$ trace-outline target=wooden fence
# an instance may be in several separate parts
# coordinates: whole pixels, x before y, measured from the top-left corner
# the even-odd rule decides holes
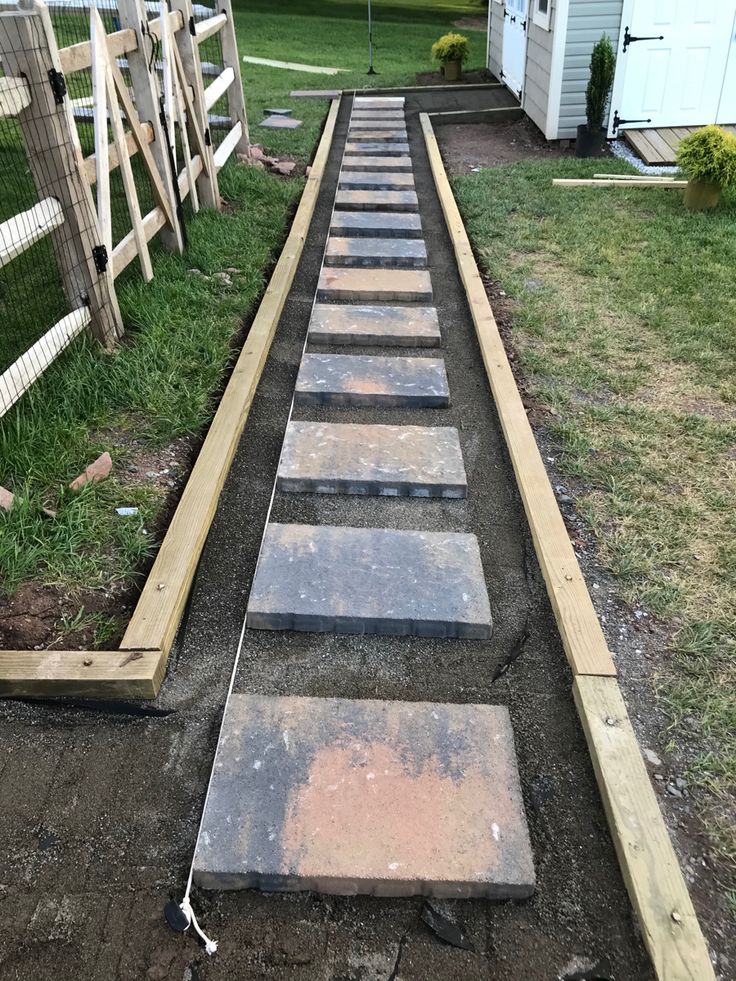
[[[120,29],[107,34],[98,8],[82,0],[50,0],[54,8],[89,16],[89,40],[59,48],[47,5],[37,0],[21,0],[17,7],[0,6],[0,54],[4,76],[0,78],[0,116],[16,117],[39,203],[0,224],[0,269],[49,235],[69,311],[0,374],[0,416],[7,411],[85,327],[108,349],[124,332],[113,281],[137,257],[145,281],[154,276],[148,244],[158,233],[164,248],[181,252],[186,242],[182,203],[189,197],[192,210],[221,207],[217,173],[233,153],[249,154],[248,128],[230,0],[223,0],[216,12],[187,0],[172,0],[159,6],[147,0],[104,0],[105,13],[112,11]],[[131,230],[115,240],[109,175],[119,168]],[[199,46],[219,34],[223,63],[220,71],[209,63],[203,72]],[[91,92],[74,100],[67,94],[70,75],[90,71]],[[83,156],[77,125],[79,118],[90,120],[94,120],[94,153]],[[149,186],[153,207],[144,214],[141,209],[141,173]],[[226,95],[229,115],[213,117],[210,110]],[[216,148],[211,135],[211,124],[227,129]],[[138,177],[134,176],[131,159],[138,156]]]

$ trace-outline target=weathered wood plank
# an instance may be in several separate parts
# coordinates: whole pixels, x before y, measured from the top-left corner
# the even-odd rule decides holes
[[[16,116],[20,111],[30,105],[31,97],[29,86],[25,79],[17,77],[6,76],[0,78],[0,117]]]
[[[568,187],[621,187],[625,188],[640,187],[683,188],[687,186],[687,181],[642,177],[624,180],[614,179],[574,179],[554,178],[552,182],[553,186]]]
[[[147,650],[95,651],[0,651],[0,696],[79,696],[95,698],[154,698],[160,685],[163,669],[160,652]]]
[[[64,217],[61,205],[57,199],[49,197],[27,210],[5,221],[0,224],[0,269],[64,222]]]

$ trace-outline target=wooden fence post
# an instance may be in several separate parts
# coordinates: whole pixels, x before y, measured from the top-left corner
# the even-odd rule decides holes
[[[118,12],[121,26],[135,31],[138,42],[137,50],[127,53],[128,67],[140,121],[149,123],[153,129],[154,139],[150,148],[170,200],[172,214],[178,217],[174,228],[165,225],[161,232],[161,241],[164,247],[170,250],[183,251],[183,240],[173,183],[177,175],[172,173],[167,145],[161,120],[160,93],[155,65],[149,71],[149,48],[151,41],[144,32],[147,22],[147,15],[143,0],[118,0]]]
[[[221,44],[224,67],[233,67],[235,78],[228,91],[229,114],[233,125],[240,121],[242,128],[241,135],[234,152],[241,155],[249,156],[250,150],[250,143],[245,100],[234,20],[231,0],[221,0],[221,6],[227,17],[227,23],[221,31]]]
[[[204,98],[204,88],[198,42],[195,35],[195,25],[191,0],[172,0],[172,9],[180,11],[184,20],[183,28],[175,33],[175,38],[186,79],[192,91],[192,101],[196,118],[190,121],[192,126],[199,127],[199,131],[203,136],[205,156],[202,172],[197,180],[198,195],[202,206],[220,209],[220,199],[215,162],[210,136],[208,114]]]
[[[86,304],[90,308],[92,333],[108,348],[123,334],[123,327],[114,287],[110,254],[106,262],[91,189],[84,172],[81,148],[65,87],[55,36],[47,8],[38,0],[23,0],[22,9],[0,12],[0,54],[6,75],[26,77],[32,100],[17,116],[24,140],[28,162],[40,199],[56,198],[61,206],[65,221],[50,233],[64,290],[72,311]]]

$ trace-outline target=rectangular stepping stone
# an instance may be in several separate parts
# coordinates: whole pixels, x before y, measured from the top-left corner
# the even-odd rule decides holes
[[[439,358],[320,354],[308,353],[303,356],[296,383],[295,402],[300,405],[322,404],[340,406],[427,407],[447,407],[449,403],[449,391],[444,360]]]
[[[354,108],[359,109],[372,108],[390,108],[403,107],[405,103],[405,97],[386,97],[364,96],[355,96],[353,102]]]
[[[338,187],[342,189],[373,190],[395,190],[414,189],[414,176],[410,173],[395,173],[378,170],[356,173],[343,171],[340,172]]]
[[[287,428],[277,475],[277,488],[284,492],[459,498],[467,497],[467,483],[458,433],[455,428],[379,425],[338,424],[291,421]]]
[[[379,162],[373,157],[366,155],[347,155],[343,158],[342,167],[342,172],[368,172],[373,171],[378,167],[384,172],[412,172],[411,158],[407,156],[382,157]]]
[[[409,146],[407,142],[388,143],[360,140],[353,140],[346,142],[345,154],[352,154],[382,156],[409,155]]]
[[[309,328],[309,340],[314,343],[428,347],[439,346],[441,339],[437,313],[434,307],[376,306],[363,306],[347,304],[315,304]]]
[[[264,128],[291,129],[292,130],[300,127],[303,125],[302,121],[290,117],[279,115],[272,115],[261,121],[258,125]]]
[[[248,605],[246,625],[254,629],[316,631],[358,634],[370,633],[486,639],[491,635],[491,614],[477,539],[469,534],[271,523],[267,526]]]
[[[355,300],[359,302],[386,301],[425,302],[433,300],[432,287],[429,272],[422,270],[367,268],[351,268],[326,266],[321,271],[318,285],[317,300]]]
[[[328,240],[325,256],[325,265],[339,267],[359,267],[408,268],[423,269],[427,267],[427,254],[424,242],[420,239],[408,239],[390,238],[386,239],[359,237],[355,238],[331,237]]]
[[[419,895],[441,898],[527,899],[535,890],[535,876],[508,709],[503,706],[233,694],[228,701],[193,864],[193,883],[204,889],[314,890],[329,894],[397,897]]]
[[[360,120],[366,120],[398,122],[405,123],[405,113],[399,109],[364,109],[360,108],[354,110],[351,115],[351,121]]]
[[[390,129],[401,130],[406,130],[406,123],[403,115],[397,118],[385,116],[379,116],[373,115],[368,118],[357,116],[353,116],[349,122],[349,131]]]
[[[386,126],[381,128],[376,128],[355,130],[351,130],[349,134],[351,139],[359,139],[360,141],[378,143],[385,142],[393,144],[396,143],[406,143],[408,139],[407,132],[404,128],[390,128]]]
[[[412,212],[418,211],[418,201],[416,193],[410,190],[402,191],[391,190],[381,191],[353,190],[344,190],[338,189],[335,201],[336,207],[346,210],[378,210]]]
[[[331,219],[330,234],[348,237],[373,237],[386,238],[390,237],[411,238],[420,238],[422,234],[421,220],[418,213],[366,212],[352,212],[335,210]]]

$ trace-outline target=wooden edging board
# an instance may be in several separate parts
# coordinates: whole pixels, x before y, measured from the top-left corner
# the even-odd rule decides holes
[[[290,232],[192,471],[123,638],[120,651],[0,651],[0,695],[23,696],[47,696],[82,695],[100,698],[154,698],[160,689],[172,645],[223,486],[248,415],[303,248],[312,219],[334,133],[340,101],[334,99]]]
[[[700,928],[618,686],[613,664],[534,438],[444,166],[429,115],[422,113],[420,118],[432,172],[472,315],[487,374],[560,634],[574,675],[573,691],[624,879],[659,981],[713,981],[714,973]]]

